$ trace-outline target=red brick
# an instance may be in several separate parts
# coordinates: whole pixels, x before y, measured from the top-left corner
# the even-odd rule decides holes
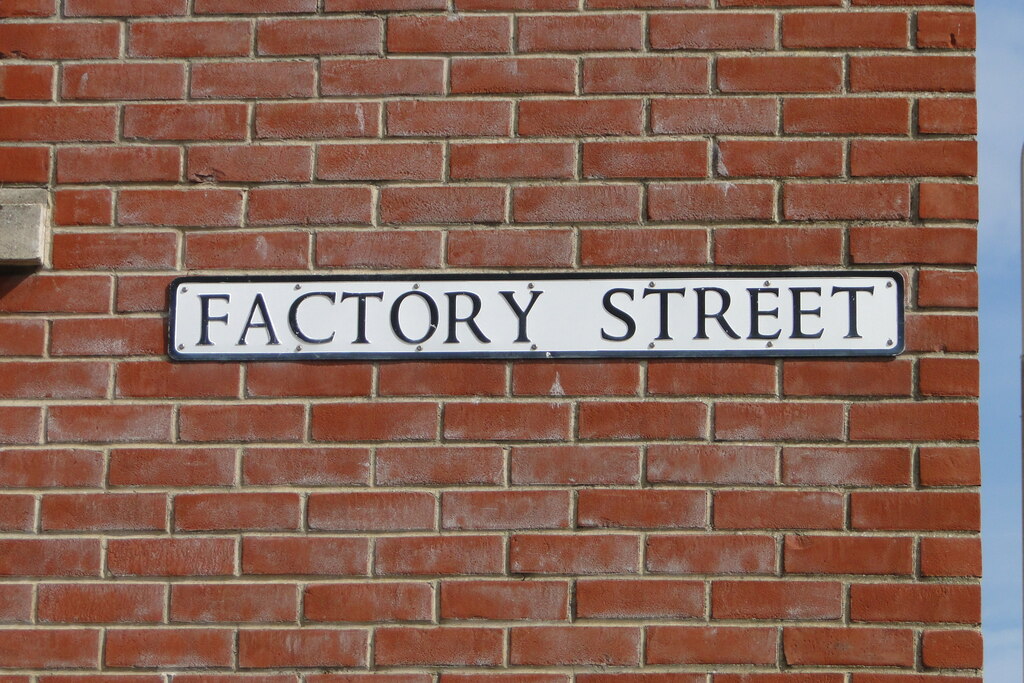
[[[145,442],[169,440],[171,433],[171,407],[163,405],[61,405],[50,407],[46,427],[48,442]]]
[[[776,660],[776,649],[777,631],[771,628],[737,628],[721,627],[712,629],[682,626],[651,626],[647,629],[646,664],[774,664]]]
[[[64,66],[61,87],[61,97],[65,100],[141,100],[182,99],[185,91],[185,65],[152,63],[117,63],[113,64],[68,64]]]
[[[58,363],[57,362],[6,362],[2,366],[5,378],[4,385],[0,387],[0,397],[33,399],[52,398],[63,399],[86,398],[102,398],[106,396],[106,387],[109,375],[109,365],[105,363],[76,362],[68,363]],[[4,455],[0,453],[0,461]]]
[[[41,430],[42,412],[41,408],[19,407],[6,407],[0,419],[0,444],[33,444],[38,443]]]
[[[456,0],[454,4],[457,10],[486,10],[491,11],[514,10],[528,11],[557,10],[578,10],[578,4],[569,0]]]
[[[510,546],[510,571],[514,573],[531,574],[600,574],[637,573],[639,566],[638,537],[630,535],[541,535],[517,534],[512,536]]]
[[[634,94],[663,93],[692,94],[708,92],[709,65],[707,59],[700,57],[658,56],[645,57],[585,57],[583,61],[582,92],[587,93],[630,93]],[[698,102],[694,100],[685,103]]]
[[[643,115],[642,102],[635,99],[615,100],[575,99],[571,100],[524,100],[519,103],[518,132],[521,136],[553,136],[636,135],[643,134]]]
[[[502,221],[505,213],[505,193],[502,187],[467,187],[445,186],[401,187],[382,187],[380,199],[380,220],[385,223],[433,224],[442,223],[496,223]]]
[[[703,528],[706,522],[706,495],[699,491],[648,490],[644,491],[590,489],[579,491],[577,501],[577,526],[584,527],[669,528]]]
[[[127,225],[146,225],[220,227],[239,226],[241,222],[242,194],[240,190],[226,189],[137,189],[139,190],[120,190],[117,216],[120,223]]]
[[[242,541],[241,569],[244,575],[309,575],[322,576],[366,575],[368,570],[369,539],[363,538],[337,538],[321,536],[306,537],[270,536],[245,536]]]
[[[0,140],[9,141],[78,142],[100,142],[113,141],[116,136],[116,107],[102,105],[67,105],[61,106],[5,105],[0,107]]]
[[[920,552],[921,574],[926,577],[938,576],[967,577],[981,577],[982,564],[981,544],[978,537],[972,538],[922,538]]]
[[[167,499],[163,493],[128,493],[122,494],[104,493],[86,494],[45,495],[42,499],[40,511],[40,527],[42,531],[103,531],[146,530],[161,531],[166,529]]]
[[[977,220],[979,215],[979,205],[978,186],[947,183],[921,183],[919,201],[919,216],[923,219],[952,220]]]
[[[625,8],[630,9],[695,8],[708,8],[711,0],[587,0],[586,5],[587,9],[616,9]]]
[[[11,183],[46,183],[50,176],[50,160],[49,147],[22,147],[0,146],[0,182]]]
[[[888,361],[860,361],[838,362],[808,361],[787,361],[783,367],[783,391],[788,396],[910,396],[912,389],[912,362],[892,360]]]
[[[983,661],[983,651],[982,636],[980,632],[964,630],[956,630],[944,631],[924,631],[922,642],[922,663],[929,668],[974,668],[981,669]]]
[[[222,233],[190,233],[185,236],[185,267],[191,269],[263,268],[268,269],[305,269],[308,263],[309,237],[303,233],[269,232],[251,232],[239,233],[226,232]]]
[[[672,133],[704,135],[713,134],[772,134],[776,131],[778,116],[778,106],[775,100],[766,98],[702,98],[698,99],[652,99],[651,104],[651,129],[656,134]]]
[[[906,318],[907,349],[911,351],[927,351],[976,352],[978,348],[978,318],[972,315],[913,315]]]
[[[979,448],[970,446],[964,447],[923,447],[919,449],[919,477],[921,486],[980,486],[980,463]]]
[[[839,141],[806,141],[784,140],[771,141],[725,140],[718,144],[717,171],[722,177],[762,177],[766,178],[789,177],[839,177],[843,172],[843,144]]]
[[[315,530],[344,531],[395,531],[430,530],[435,527],[436,501],[432,494],[424,492],[361,491],[338,493],[311,493],[308,499],[306,516],[309,528]]]
[[[374,664],[379,667],[416,665],[437,666],[496,666],[501,663],[504,639],[503,630],[495,628],[469,628],[447,627],[420,629],[393,627],[378,629],[375,634]]]
[[[942,92],[973,92],[975,87],[974,57],[916,55],[911,56],[854,56],[850,58],[850,84],[852,92],[881,92],[904,91]]]
[[[113,193],[108,189],[62,189],[54,192],[53,221],[55,225],[110,225],[113,220]],[[62,254],[63,250],[59,250],[57,254]]]
[[[164,537],[150,538],[110,539],[107,543],[107,569],[113,576],[220,576],[232,574],[235,562],[235,540],[230,538],[185,538]]]
[[[28,584],[4,584],[0,589],[0,621],[7,623],[29,623],[32,619],[32,586]]]
[[[509,660],[512,665],[543,666],[559,665],[582,666],[617,666],[640,665],[641,649],[640,629],[636,627],[624,627],[604,626],[599,627],[563,626],[535,626],[510,628],[510,647]]]
[[[704,674],[658,673],[580,673],[576,676],[581,683],[705,683],[699,678]],[[717,675],[721,680],[725,680],[722,673]]]
[[[59,623],[118,623],[161,622],[165,600],[165,587],[153,584],[41,584],[38,589],[37,615],[40,622]]]
[[[874,227],[861,227],[850,230],[850,256],[855,263],[893,263],[974,264],[977,252],[977,231],[972,228]]]
[[[714,431],[716,439],[733,440],[766,439],[771,440],[836,440],[843,436],[843,406],[839,404],[817,403],[718,403],[715,409]]]
[[[228,442],[271,441],[287,441],[301,438],[304,431],[304,411],[301,405],[242,405],[224,404],[220,405],[186,405],[181,407],[179,413],[179,438],[183,441],[224,441]]]
[[[103,457],[100,451],[76,449],[21,450],[8,448],[0,451],[0,486],[7,488],[56,488],[99,487],[102,483]]]
[[[498,484],[502,482],[504,470],[502,452],[496,447],[415,447],[411,448],[378,448],[375,453],[376,484],[391,486],[415,486],[419,485],[434,486],[452,484]]]
[[[787,133],[838,134],[882,134],[905,135],[910,131],[910,100],[895,98],[839,97],[835,98],[787,98],[783,104],[783,128]],[[809,15],[789,15],[793,17]]]
[[[118,396],[155,398],[168,397],[234,397],[238,395],[239,367],[235,365],[217,364],[205,364],[201,366],[175,365],[161,361],[124,363],[118,366],[116,391]]]
[[[919,391],[925,396],[958,396],[977,397],[979,393],[979,365],[977,359],[929,358],[923,358],[919,361],[918,380]]]
[[[453,581],[442,582],[440,597],[440,618],[445,619],[485,619],[502,621],[513,620],[536,620],[553,621],[566,620],[568,616],[569,583],[564,581],[522,581],[518,580],[472,581]]]
[[[133,233],[125,231],[114,233],[72,233],[53,235],[53,267],[61,269],[117,269],[121,271],[173,268],[177,257],[177,236],[172,233],[149,232],[145,233]],[[107,324],[118,326],[119,322],[99,323],[93,328]]]
[[[956,99],[938,98],[923,98],[918,101],[918,132],[924,134],[977,134],[977,107],[975,98],[960,98]]]
[[[844,496],[835,492],[773,491],[717,491],[714,496],[713,525],[719,529],[771,529],[788,528],[811,529],[841,529],[844,525]]]
[[[117,280],[117,288],[115,300],[115,311],[120,312],[161,312],[167,309],[167,298],[168,288],[173,276],[169,275],[118,275]]]
[[[86,539],[23,538],[19,539],[0,539],[0,576],[98,577],[100,573],[101,552],[99,539]]]
[[[285,14],[294,13],[308,13],[317,11],[317,0],[196,0],[194,11],[198,14],[231,14],[278,13]]]
[[[12,0],[0,9],[0,17],[47,17],[54,16],[55,12],[55,0]],[[11,677],[9,683],[24,683],[20,677]],[[69,5],[83,0],[70,0]]]
[[[239,530],[294,530],[300,528],[300,496],[296,493],[241,492],[237,493],[210,493],[180,494],[174,497],[174,514],[175,530],[182,531]]]
[[[918,12],[916,16],[917,23],[916,46],[920,48],[938,48],[962,50],[972,50],[976,48],[976,24],[975,15],[971,12]]]
[[[187,0],[65,0],[64,9],[67,16],[109,16],[113,17],[134,16],[174,16],[185,15],[187,11]]]
[[[323,95],[417,95],[440,94],[444,91],[443,80],[444,61],[440,59],[408,59],[387,58],[381,59],[323,60],[321,67],[321,90]]]
[[[247,105],[240,103],[203,104],[199,103],[165,103],[139,104],[129,103],[124,106],[124,136],[128,139],[171,140],[243,140],[248,132]]]
[[[841,618],[844,595],[843,584],[836,582],[751,581],[714,581],[711,590],[711,613],[713,619],[770,619],[793,620],[835,620]]]
[[[851,144],[850,163],[853,176],[973,176],[977,174],[977,161],[976,142],[970,141],[923,140],[854,140]]]
[[[766,446],[710,445],[657,445],[648,446],[646,480],[653,482],[670,483],[767,484],[773,483],[775,478],[775,448]]]
[[[406,231],[383,230],[375,231],[361,231],[329,232],[319,233],[316,237],[316,266],[384,269],[397,268],[421,268],[438,267],[441,262],[442,233],[436,230]]]
[[[313,149],[309,146],[271,145],[218,145],[214,146],[193,146],[188,149],[187,179],[194,182],[299,182],[312,180]]]
[[[181,58],[249,56],[252,29],[248,21],[163,21],[159,22],[139,21],[130,23],[128,27],[128,54],[132,57]]]
[[[451,64],[451,92],[455,94],[534,93],[574,93],[576,81],[576,64],[570,59],[538,58],[455,58]]]
[[[793,13],[784,16],[782,26],[782,43],[785,48],[877,48],[907,48],[907,38],[908,14],[900,12],[830,12],[826,13]]]
[[[812,184],[787,183],[783,192],[783,215],[788,220],[891,220],[906,219],[910,217],[910,186],[903,183],[868,183]]]
[[[111,667],[157,668],[161,667],[190,668],[223,667],[231,665],[234,658],[232,650],[234,631],[227,629],[120,629],[108,630],[105,646],[104,664]]]
[[[0,666],[5,668],[26,669],[44,669],[49,670],[66,669],[95,668],[99,659],[100,641],[100,629],[72,629],[50,630],[34,629],[0,629]]]
[[[324,0],[324,12],[367,11],[437,10],[446,8],[446,4],[441,0]]]
[[[233,449],[173,449],[143,448],[137,449],[125,448],[112,450],[110,454],[108,480],[110,486],[156,486],[165,487],[228,486],[235,482],[234,470],[235,458]]]
[[[726,534],[722,535],[649,536],[646,543],[646,570],[656,573],[685,574],[760,574],[773,573],[775,565],[775,542],[771,536]]]
[[[510,456],[511,482],[517,484],[538,484],[623,485],[636,484],[639,480],[640,467],[638,447],[616,446],[557,445],[553,446],[521,446],[512,448]]]
[[[411,144],[361,144],[321,145],[318,150],[316,178],[329,180],[441,180],[443,169],[442,146],[438,144]]]
[[[681,360],[677,361],[655,361],[648,364],[647,392],[651,394],[692,395],[756,394],[775,394],[775,364],[771,361],[699,361]]]
[[[42,356],[45,348],[45,321],[36,319],[9,319],[0,321],[0,353],[7,357],[22,356]]]
[[[65,60],[117,58],[121,38],[117,23],[103,22],[20,23],[6,21],[0,28],[0,57],[45,60]]]
[[[30,495],[4,495],[0,501],[1,505],[0,510],[0,531],[9,532],[32,532],[35,528],[35,511],[36,505],[35,498]]]
[[[246,448],[242,463],[242,474],[244,482],[249,485],[287,485],[320,486],[357,485],[368,483],[369,471],[369,453],[366,449],[350,448],[294,448],[290,447],[272,448]]]
[[[442,494],[441,521],[443,529],[487,529],[491,530],[508,529],[565,528],[570,525],[571,498],[568,491],[447,491]]]
[[[312,438],[317,441],[400,441],[431,440],[436,436],[438,424],[437,406],[431,402],[390,404],[348,403],[314,405],[312,412]]]
[[[246,379],[247,395],[257,397],[301,396],[305,397],[320,396],[369,396],[372,379],[372,367],[366,364],[340,363],[292,363],[262,363],[249,366]]]
[[[704,142],[690,141],[655,141],[651,142],[583,142],[583,176],[589,178],[697,178],[706,176],[707,158],[707,147]]]
[[[128,147],[64,147],[57,151],[57,183],[159,182],[180,180],[181,153],[179,149],[167,146],[132,146]]]
[[[561,396],[568,395],[635,395],[639,388],[640,375],[638,365],[630,362],[607,362],[598,364],[593,362],[548,362],[518,362],[513,369],[513,393],[517,395]]]
[[[568,437],[570,424],[570,405],[566,403],[450,403],[445,406],[444,421],[444,438],[452,440],[496,440],[507,441],[530,440],[556,440]]]
[[[870,628],[850,629],[839,629],[804,627],[783,629],[783,656],[790,665],[900,666],[908,667],[914,664],[914,633],[908,629],[874,629]]]
[[[448,14],[444,16],[398,16],[389,18],[387,27],[386,48],[389,53],[504,53],[510,50],[512,28],[511,17]]]
[[[384,395],[415,395],[419,396],[440,395],[504,395],[505,379],[505,366],[496,363],[466,362],[462,363],[446,362],[442,364],[406,362],[383,365],[379,372],[379,394]]]
[[[431,101],[396,101],[387,103],[387,130],[389,135],[399,137],[408,136],[449,137],[478,136],[508,136],[511,130],[511,104],[505,101],[480,101],[435,100]]]
[[[568,230],[524,230],[510,231],[503,229],[450,232],[448,237],[447,248],[447,262],[453,266],[514,267],[572,267],[575,236]]]
[[[307,187],[255,188],[249,191],[248,220],[251,225],[316,225],[345,223],[369,224],[371,216],[371,193],[369,187],[319,186]]]
[[[8,64],[0,66],[0,100],[51,100],[53,91],[54,67],[47,65],[25,64]]]
[[[707,262],[707,232],[699,229],[653,229],[650,225],[639,229],[620,228],[583,230],[580,234],[580,259],[582,264],[595,266],[644,265],[675,266],[682,264],[701,264]]]
[[[859,448],[845,447],[817,448],[785,447],[782,452],[782,482],[793,485],[906,486],[911,483],[911,454],[907,448]]]
[[[651,221],[708,222],[712,221],[771,220],[774,204],[774,193],[771,185],[761,184],[706,183],[697,184],[682,183],[654,183],[649,186],[647,213]]]
[[[555,222],[560,223],[603,222],[635,222],[639,221],[640,201],[640,188],[628,185],[569,185],[557,187],[553,186],[536,186],[518,187],[513,190],[513,203],[514,221],[521,223]]]
[[[913,538],[837,536],[786,535],[783,548],[784,568],[787,574],[879,574],[910,575],[913,570]]]
[[[880,584],[857,584],[851,586],[850,603],[850,619],[855,622],[919,622],[934,623],[949,622],[975,624],[980,623],[981,615],[980,585],[950,585],[940,584],[918,585]]]
[[[350,102],[261,102],[256,105],[255,122],[256,137],[265,139],[290,138],[318,139],[375,136],[379,133],[380,105],[376,103]],[[372,149],[383,150],[379,145]]]
[[[866,491],[852,493],[850,503],[852,528],[871,530],[918,530],[977,531],[979,527],[979,498],[977,493],[928,491],[898,492],[875,492]]]
[[[381,537],[376,540],[374,562],[375,574],[380,576],[395,575],[447,575],[498,574],[503,571],[505,559],[505,540],[499,536],[450,535],[446,536],[399,537]]]
[[[190,622],[207,623],[230,622],[295,622],[298,609],[296,587],[285,584],[172,584],[171,590],[169,618],[171,622]]]
[[[702,403],[690,402],[634,402],[583,402],[580,407],[578,432],[581,439],[674,439],[703,438],[706,430],[706,410]]]
[[[303,612],[305,619],[316,622],[362,622],[429,621],[433,612],[433,590],[431,584],[424,582],[389,582],[380,583],[315,584],[305,587],[303,597]]]
[[[578,52],[601,51],[634,51],[643,49],[643,30],[641,14],[622,14],[547,16],[524,16],[519,19],[517,35],[517,49],[523,52]]]
[[[190,88],[190,96],[194,98],[301,98],[315,95],[315,71],[313,62],[293,61],[254,61],[250,62],[203,62],[192,65]]]
[[[577,581],[575,598],[576,614],[577,619],[654,618],[701,618],[704,613],[704,584],[697,581],[646,579],[608,580],[602,579],[582,579]]]
[[[381,50],[382,20],[374,17],[349,17],[345,18],[280,19],[263,19],[258,22],[256,52],[260,56],[295,55],[376,54]]]
[[[755,57],[722,57],[718,59],[717,83],[721,92],[752,93],[778,93],[839,92],[842,86],[842,64],[838,58],[826,57],[759,56]]]
[[[574,171],[574,146],[567,143],[456,143],[451,145],[449,162],[451,177],[456,179],[551,178],[572,178]],[[321,151],[322,159],[324,147]]]
[[[723,265],[769,265],[791,263],[799,263],[803,265],[839,265],[843,258],[843,232],[837,229],[823,228],[748,228],[720,228],[715,230],[715,263]]]
[[[668,13],[651,15],[649,22],[649,38],[651,47],[656,50],[732,50],[773,49],[775,42],[775,17],[768,13],[716,13]]]
[[[978,438],[978,411],[976,405],[967,403],[929,403],[875,404],[857,404],[851,407],[849,433],[852,441],[894,439],[902,441],[913,440],[931,441],[936,440],[970,440]]]

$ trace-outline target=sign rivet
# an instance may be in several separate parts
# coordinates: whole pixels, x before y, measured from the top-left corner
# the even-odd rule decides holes
[[[653,288],[654,286],[655,288],[655,283],[656,282],[653,281],[649,282],[649,287]]]
[[[178,344],[177,349],[180,350],[184,350],[185,347],[184,344]]]
[[[889,281],[887,282],[886,283],[886,288],[891,288],[893,285],[894,284],[890,281]]]
[[[420,345],[416,347],[416,350],[417,352],[422,351],[423,347]]]
[[[766,345],[768,348],[772,348],[773,346],[773,342],[769,341],[768,341]]]
[[[530,282],[532,283],[528,283],[527,287],[529,288],[527,289],[532,289],[535,287],[534,283]]]
[[[297,352],[302,350],[302,346],[301,345],[297,345],[295,349],[296,353]]]
[[[536,344],[532,344],[531,346],[531,350],[537,350],[537,348],[538,348]]]
[[[888,347],[893,345],[893,340],[889,339],[888,339],[886,343]]]
[[[301,289],[301,285],[297,283],[297,284],[294,285],[294,289],[296,290],[300,290]]]
[[[418,290],[420,286],[418,283],[414,283],[412,286],[412,287],[414,290]]]
[[[763,286],[767,287],[770,286],[770,281],[766,280]]]
[[[648,345],[648,348],[651,349],[655,348],[655,344],[654,342],[650,342]]]
[[[182,287],[180,291],[184,293],[188,291],[188,288],[186,287]]]

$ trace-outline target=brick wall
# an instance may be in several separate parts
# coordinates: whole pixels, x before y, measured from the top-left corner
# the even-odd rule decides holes
[[[177,0],[0,0],[0,182],[51,189],[54,225],[47,268],[0,275],[0,666],[2,683],[93,681],[197,683],[228,674],[275,683],[353,683],[379,671],[388,683],[568,683],[963,683],[980,680],[975,223],[974,19],[966,0]],[[166,287],[179,274],[547,269],[738,269],[762,267],[829,269],[896,268],[907,277],[907,353],[891,360],[170,364],[164,354]]]

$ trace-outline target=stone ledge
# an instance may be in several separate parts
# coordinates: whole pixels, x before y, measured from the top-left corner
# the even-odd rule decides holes
[[[0,189],[0,266],[38,266],[43,264],[47,233],[49,226],[49,192],[44,188],[16,188],[14,189]]]

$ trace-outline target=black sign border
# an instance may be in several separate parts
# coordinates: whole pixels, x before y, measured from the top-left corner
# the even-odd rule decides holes
[[[795,357],[818,358],[855,357],[896,357],[905,351],[905,282],[901,272],[870,270],[818,270],[814,271],[670,271],[614,272],[600,271],[487,273],[476,271],[468,273],[332,274],[185,276],[176,278],[168,284],[167,354],[171,360],[182,362],[261,362],[340,360],[359,361],[473,360],[601,359],[690,358],[774,358]],[[590,351],[572,352],[532,350],[509,352],[371,352],[346,353],[328,352],[257,354],[191,354],[178,351],[173,342],[178,286],[191,283],[241,283],[341,281],[365,282],[382,281],[464,281],[525,280],[542,281],[588,279],[646,279],[753,278],[770,280],[774,278],[820,278],[824,277],[880,277],[894,279],[899,303],[896,340],[893,346],[885,349],[842,350],[831,349],[814,352],[803,350],[696,350]]]

